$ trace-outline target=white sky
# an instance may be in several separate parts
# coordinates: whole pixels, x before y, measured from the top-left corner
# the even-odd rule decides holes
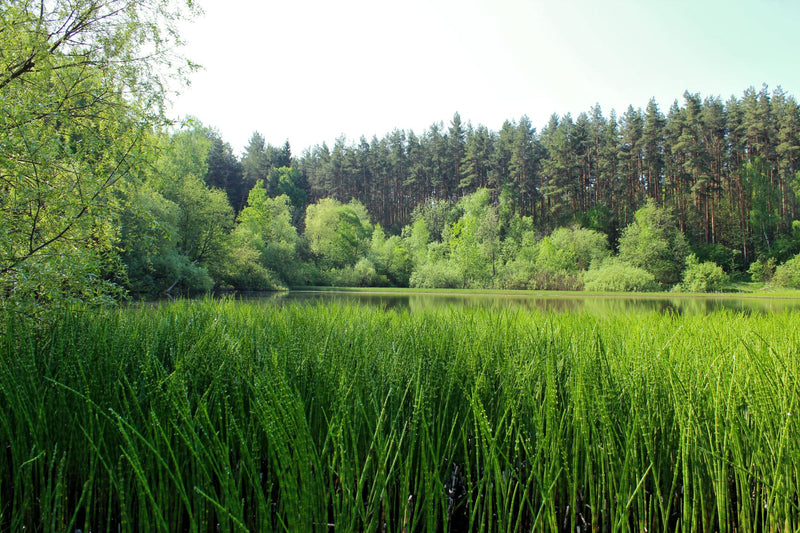
[[[187,57],[205,67],[174,102],[173,116],[193,116],[215,129],[239,156],[255,130],[276,146],[289,139],[294,155],[343,135],[351,142],[400,129],[421,133],[436,121],[447,125],[456,111],[463,120],[498,131],[504,120],[516,120],[525,114],[539,131],[552,113],[577,115],[599,102],[606,117],[615,108],[620,115],[629,105],[644,108],[653,96],[663,112],[687,90],[706,96],[739,97],[747,87],[768,84],[770,91],[780,85],[788,93],[800,99],[800,2],[796,0],[519,0],[199,0],[206,13],[183,31]]]

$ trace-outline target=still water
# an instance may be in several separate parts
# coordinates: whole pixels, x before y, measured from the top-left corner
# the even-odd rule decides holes
[[[800,298],[777,298],[701,296],[649,297],[609,296],[584,296],[577,294],[544,295],[540,292],[528,295],[512,294],[406,293],[388,293],[291,291],[284,293],[242,295],[236,296],[248,300],[257,300],[276,304],[296,302],[312,304],[330,302],[346,303],[373,306],[385,309],[407,310],[414,312],[448,308],[478,307],[517,310],[521,309],[551,312],[584,312],[602,315],[621,312],[656,312],[678,314],[707,314],[722,310],[729,310],[750,313],[776,313],[800,309]]]

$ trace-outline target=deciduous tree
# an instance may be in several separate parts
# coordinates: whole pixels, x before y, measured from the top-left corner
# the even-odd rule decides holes
[[[177,21],[186,13],[186,6],[166,0],[64,0],[44,1],[18,0],[0,3],[0,212],[4,228],[0,233],[0,294],[5,302],[31,297],[43,300],[70,297],[89,299],[107,293],[106,262],[115,255],[116,230],[107,223],[117,209],[111,192],[120,182],[136,175],[151,155],[149,142],[152,130],[160,124],[167,91],[166,72],[184,72],[192,65],[176,57]]]

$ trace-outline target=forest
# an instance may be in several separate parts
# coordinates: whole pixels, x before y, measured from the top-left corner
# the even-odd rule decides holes
[[[163,69],[190,72],[194,64],[175,59],[169,30],[184,14],[169,2],[151,1],[148,19],[136,11],[136,3],[118,1],[133,11],[92,11],[91,1],[84,14],[55,3],[51,13],[39,13],[24,1],[4,10],[5,20],[16,22],[1,35],[0,214],[5,222],[0,237],[0,294],[5,305],[71,301],[105,302],[129,295],[172,294],[215,289],[266,290],[319,285],[533,289],[721,291],[729,280],[751,280],[789,287],[800,286],[800,224],[798,212],[800,140],[800,111],[795,97],[778,88],[749,88],[729,100],[687,92],[664,113],[652,99],[646,107],[605,114],[599,104],[575,117],[555,114],[539,130],[526,116],[504,122],[498,131],[462,120],[460,113],[421,132],[397,130],[354,143],[344,138],[294,154],[289,143],[273,147],[256,131],[241,155],[211,126],[190,118],[177,123],[164,114],[169,95]],[[165,36],[149,50],[130,36],[154,33]]]
[[[727,101],[686,92],[664,116],[652,100],[645,111],[631,107],[619,118],[613,110],[607,118],[598,106],[576,118],[554,115],[539,134],[527,118],[505,122],[499,132],[466,123],[456,113],[447,127],[437,122],[420,134],[396,130],[383,137],[351,143],[340,137],[331,149],[323,143],[295,157],[289,144],[271,146],[256,132],[240,158],[214,129],[190,120],[181,130],[159,134],[160,154],[134,191],[125,193],[119,226],[126,287],[140,293],[221,288],[258,290],[315,285],[589,290],[721,290],[729,279],[775,280],[785,287],[797,285],[792,259],[800,250],[798,151],[800,147],[800,111],[793,96],[763,87]]]

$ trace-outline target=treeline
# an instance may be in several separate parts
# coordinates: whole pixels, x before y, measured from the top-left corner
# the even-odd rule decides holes
[[[673,195],[662,180],[655,198],[645,180],[639,193],[632,183],[618,187],[626,201],[575,209],[557,205],[553,190],[537,191],[536,201],[527,202],[511,180],[490,188],[492,182],[460,183],[449,192],[439,181],[414,203],[401,193],[394,202],[354,189],[325,197],[317,184],[321,174],[308,173],[308,167],[322,148],[295,160],[288,144],[274,148],[256,134],[240,160],[214,130],[195,122],[172,134],[155,134],[151,144],[158,146],[152,165],[118,189],[118,226],[122,265],[120,283],[135,292],[154,293],[213,289],[260,290],[309,285],[642,291],[651,290],[722,291],[731,276],[800,286],[800,260],[788,260],[800,252],[800,222],[792,220],[796,202],[792,188],[774,187],[768,159],[758,153],[742,163],[735,186],[746,189],[746,216],[740,229],[752,231],[740,248],[722,238],[723,217],[726,187],[709,188],[705,197],[694,184],[689,211],[667,204]],[[563,168],[554,164],[547,135],[531,136],[528,145],[541,156],[534,167],[541,178],[547,169]],[[332,169],[342,169],[336,158],[353,154],[340,146],[327,161]],[[712,232],[691,232],[689,222],[705,221],[706,213]],[[592,178],[590,195],[574,196],[584,202],[601,197]],[[556,132],[572,123],[568,118],[551,124]],[[792,210],[781,216],[782,193]],[[386,212],[369,210],[377,202],[386,202]],[[614,118],[606,121],[606,128],[613,128]],[[562,198],[574,198],[562,189]]]
[[[575,118],[554,116],[538,133],[527,117],[504,123],[499,133],[463,122],[457,113],[447,127],[436,123],[421,135],[397,130],[383,137],[348,145],[342,138],[330,149],[325,145],[315,147],[296,162],[308,181],[311,200],[326,197],[360,200],[383,226],[395,232],[408,223],[414,208],[429,198],[453,201],[480,188],[490,188],[495,199],[505,190],[513,200],[513,209],[521,216],[531,216],[535,228],[544,234],[576,221],[605,232],[614,240],[649,198],[674,213],[683,232],[692,246],[719,244],[740,252],[739,265],[744,267],[761,255],[775,255],[775,241],[791,229],[792,221],[797,218],[798,166],[800,159],[800,110],[795,99],[778,89],[769,94],[767,88],[746,90],[741,98],[722,99],[685,92],[682,106],[676,101],[664,115],[653,99],[644,111],[630,107],[621,115],[604,115],[599,105]]]
[[[128,292],[158,294],[218,288],[252,290],[315,285],[372,285],[541,289],[641,290],[657,289],[719,290],[731,275],[800,287],[800,223],[798,219],[800,116],[796,99],[780,90],[750,89],[729,101],[687,93],[664,114],[652,100],[644,111],[630,107],[620,116],[605,116],[599,106],[575,118],[555,116],[538,132],[526,117],[504,123],[498,132],[463,122],[459,114],[420,133],[396,130],[383,137],[351,143],[344,139],[294,155],[288,143],[274,147],[256,132],[241,156],[213,129],[191,120],[182,129],[168,129],[164,110],[167,65],[177,65],[172,40],[160,41],[155,51],[142,44],[155,32],[172,37],[186,5],[172,2],[113,0],[99,7],[88,0],[38,6],[24,2],[2,9],[5,23],[0,32],[0,269],[0,306],[35,311],[37,305],[77,301],[106,302]]]
[[[774,248],[777,240],[790,231],[797,214],[798,168],[800,157],[800,110],[794,97],[777,88],[771,95],[765,87],[746,90],[742,97],[727,100],[685,92],[682,106],[676,101],[664,115],[652,99],[645,110],[629,108],[621,115],[604,115],[599,105],[577,117],[554,115],[539,133],[527,117],[505,122],[499,132],[463,122],[457,113],[447,127],[439,122],[420,134],[396,130],[382,137],[351,143],[340,137],[330,149],[325,143],[291,159],[289,146],[271,147],[256,132],[238,162],[221,140],[209,160],[212,167],[209,183],[227,190],[235,210],[242,207],[246,194],[259,178],[273,181],[271,169],[290,165],[298,171],[309,202],[328,197],[344,202],[357,198],[388,232],[397,234],[410,221],[414,209],[429,199],[454,201],[481,188],[489,188],[495,202],[503,191],[513,199],[513,210],[521,216],[529,216],[542,234],[575,222],[603,231],[615,242],[622,228],[631,222],[634,213],[650,199],[673,212],[691,246],[721,245],[738,252],[738,266],[745,267],[760,256],[785,256],[784,250]]]

